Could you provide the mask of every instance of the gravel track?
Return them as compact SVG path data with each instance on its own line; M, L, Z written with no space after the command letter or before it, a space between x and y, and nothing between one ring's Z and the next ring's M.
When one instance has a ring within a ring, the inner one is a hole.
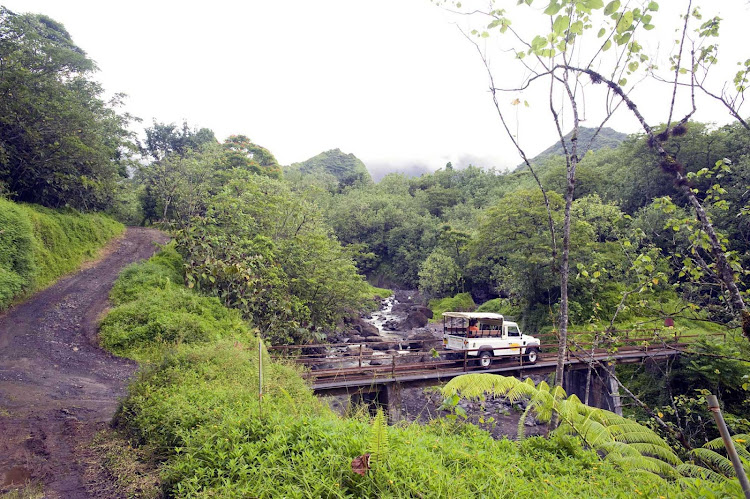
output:
M103 473L92 472L87 446L95 434L108 423L126 389L128 380L136 370L135 362L113 356L97 346L98 321L108 307L108 293L121 270L130 263L150 257L156 250L156 243L166 243L169 237L155 229L128 228L122 237L110 243L99 260L66 277L0 316L0 494L27 482L42 484L47 498L119 497L111 483L95 478Z

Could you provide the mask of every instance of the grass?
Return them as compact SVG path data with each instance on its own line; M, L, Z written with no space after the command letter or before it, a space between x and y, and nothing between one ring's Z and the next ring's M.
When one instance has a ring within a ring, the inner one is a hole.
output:
M128 266L121 273L110 294L112 302L117 305L103 320L100 329L100 345L114 353L143 362L160 361L169 350L184 344L191 344L215 342L227 337L243 341L255 338L253 333L238 311L225 308L217 298L202 296L184 287L181 274L182 260L172 246L168 245L149 261Z
M118 492L126 498L155 499L163 497L161 481L157 470L159 463L153 460L153 454L146 447L133 447L123 433L116 431L104 431L96 435L91 447L97 467L106 471L116 484Z
M368 311L373 312L380 308L380 302L384 299L390 297L393 293L393 291L388 289L376 287L366 282L366 288L362 294L365 300L365 306Z
M123 225L102 214L82 214L73 210L54 210L33 205L19 204L0 198L0 310L6 308L14 301L46 287L62 276L78 268L85 260L95 257L99 249L125 229Z
M520 497L547 495L554 497L589 497L676 496L685 490L658 477L628 473L583 447L580 441L572 437L530 438L522 442L496 440L471 424L438 420L424 427L416 424L387 427L388 447L384 465L361 476L351 471L352 460L368 451L372 427L367 415L342 419L314 396L294 366L273 363L263 350L263 404L259 399L258 342L250 330L236 321L233 311L220 312L216 302L180 287L178 256L168 247L151 261L126 268L112 293L116 306L103 326L111 338L118 338L117 353L150 361L130 387L128 396L123 400L114 421L120 433L107 442L106 465L127 491L159 486L168 497ZM171 328L170 321L185 314L198 324L205 320L209 334L170 336L155 326Z
M39 484L29 484L21 488L12 490L2 495L2 499L41 499L45 497L43 487Z

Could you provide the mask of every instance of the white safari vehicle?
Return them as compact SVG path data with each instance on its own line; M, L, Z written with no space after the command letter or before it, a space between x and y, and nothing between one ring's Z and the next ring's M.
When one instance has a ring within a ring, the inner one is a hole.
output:
M443 317L443 341L445 349L465 351L467 356L476 356L482 368L489 368L494 357L523 356L524 361L532 364L536 362L539 354L540 342L537 338L522 333L516 322L506 321L502 315L494 313L444 312Z

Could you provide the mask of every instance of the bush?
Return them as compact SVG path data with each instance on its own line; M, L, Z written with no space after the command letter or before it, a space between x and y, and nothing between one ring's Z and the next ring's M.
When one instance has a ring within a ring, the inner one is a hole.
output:
M162 248L156 255L146 262L131 264L121 272L110 293L110 299L114 305L120 305L134 300L155 289L163 289L174 283L182 289L183 275L182 271L183 263L182 259L174 248L174 244L170 243Z
M77 268L85 259L95 256L97 250L112 238L122 232L124 228L121 224L101 214L82 214L72 210L54 210L37 206L19 204L0 198L0 310L7 307L14 299L47 286L63 275Z
M520 314L520 308L511 304L510 300L501 298L496 298L483 303L475 310L478 312L483 312L498 313L503 315L507 318L518 318Z
M435 320L441 318L443 312L450 311L473 311L477 307L469 293L461 293L451 297L439 299L434 299L429 301L429 306L432 310L434 314Z

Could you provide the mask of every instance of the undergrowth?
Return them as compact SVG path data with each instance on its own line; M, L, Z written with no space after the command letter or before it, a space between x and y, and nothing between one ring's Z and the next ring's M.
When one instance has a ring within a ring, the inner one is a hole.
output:
M103 245L124 230L123 225L102 214L82 214L74 210L54 210L34 205L19 204L0 198L0 311L10 305L14 300L48 286L58 278L78 268L83 261L94 256Z
M342 419L314 396L295 366L272 362L263 348L263 398L259 397L259 346L251 331L230 311L220 312L214 300L181 288L177 255L168 247L150 261L125 269L111 296L118 305L103 324L103 343L123 355L151 360L134 381L116 414L115 425L149 462L157 462L164 494L169 497L525 497L545 495L557 497L590 497L673 496L681 491L678 486L651 474L632 475L583 446L579 438L561 435L551 438L533 437L520 442L497 440L471 424L442 419L423 426L419 424L388 426L378 440L389 443L378 447L377 465L362 476L352 471L352 460L372 450L373 428L367 415ZM187 324L210 323L203 334L164 334L172 317L184 317Z

